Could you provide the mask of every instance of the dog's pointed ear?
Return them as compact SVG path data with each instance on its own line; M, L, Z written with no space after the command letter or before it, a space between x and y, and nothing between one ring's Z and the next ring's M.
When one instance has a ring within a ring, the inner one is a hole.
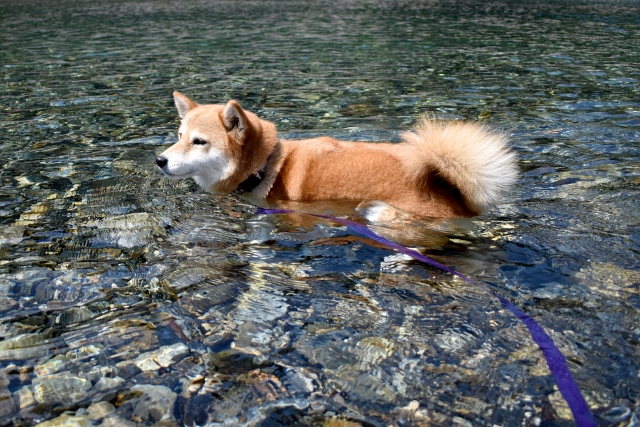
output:
M187 112L194 108L198 106L199 104L191 100L183 94L177 91L176 90L173 94L175 105L178 111L180 119L183 119Z
M241 144L244 140L248 124L246 115L245 115L244 111L238 102L234 100L230 100L225 107L223 114L223 121L228 133L235 131L235 137Z

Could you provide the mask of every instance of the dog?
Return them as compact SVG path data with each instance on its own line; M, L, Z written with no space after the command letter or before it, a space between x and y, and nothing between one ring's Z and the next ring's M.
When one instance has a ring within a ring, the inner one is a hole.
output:
M200 105L179 92L173 92L174 100L181 122L178 135L179 140L156 158L156 163L164 175L171 178L192 178L207 191L240 194L248 193L260 199L302 202L328 200L373 201L374 216L388 217L388 206L422 216L437 218L472 217L481 214L500 201L518 177L514 153L509 149L507 136L474 122L434 120L423 116L412 131L404 132L400 143L374 143L342 141L327 137L298 140L279 139L275 125L242 108L236 100L229 100L226 105Z

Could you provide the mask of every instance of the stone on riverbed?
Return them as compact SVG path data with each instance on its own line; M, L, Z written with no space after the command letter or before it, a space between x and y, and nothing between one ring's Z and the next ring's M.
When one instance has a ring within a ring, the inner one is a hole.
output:
M83 378L76 377L66 373L64 374L43 376L34 379L32 384L34 389L34 395L36 400L40 403L51 403L72 404L83 400L92 395L91 389L92 385L90 381Z
M143 371L148 371L160 369L160 367L166 368L172 365L181 358L188 354L189 350L185 344L181 343L176 343L176 344L161 347L153 351L141 354L133 362Z
M102 402L98 402L94 403L87 408L88 415L91 419L96 420L103 418L109 414L115 411L114 405L109 402L104 401Z
M48 332L43 333L25 334L5 339L0 342L0 360L9 360L16 361L30 359L42 356L48 353L55 345L47 341L52 335Z
M189 353L189 350L185 344L181 343L177 343L173 345L165 346L160 348L155 352L154 359L159 365L166 368L172 365L181 358L185 356Z
M136 427L138 424L118 416L109 416L103 420L99 427Z
M143 420L156 421L154 422L165 421L174 421L174 410L177 394L165 386L143 385L137 385L131 388L131 392L140 392L144 393L138 402L134 410L134 415Z
M104 245L113 245L123 248L132 248L138 246L144 246L155 240L157 236L166 237L166 232L162 226L162 221L146 212L134 213L111 217L88 222L86 226L94 228L100 232L96 234L94 244L100 243Z
M94 390L98 392L103 392L114 389L120 388L125 381L123 378L119 377L111 378L105 377L101 377L94 386Z
M83 416L73 416L66 414L64 414L59 417L37 424L36 427L89 427L93 425L89 417Z
M19 305L18 301L15 300L10 298L0 297L0 313L13 309L18 307Z
M13 398L15 403L19 409L23 409L36 403L31 387L32 386L24 386L13 393Z
M34 366L34 372L37 376L50 375L65 369L66 365L69 360L69 358L64 355L58 355L40 365Z
M11 393L8 388L7 388L10 382L5 372L0 372L0 417L5 417L11 414L15 411L16 407Z

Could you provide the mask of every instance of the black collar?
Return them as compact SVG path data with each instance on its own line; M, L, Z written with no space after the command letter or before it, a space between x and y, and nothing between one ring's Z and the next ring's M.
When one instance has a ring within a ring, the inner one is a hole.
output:
M234 192L236 194L241 194L248 193L252 191L262 182L264 175L264 169L257 171L252 174L245 180L240 184Z

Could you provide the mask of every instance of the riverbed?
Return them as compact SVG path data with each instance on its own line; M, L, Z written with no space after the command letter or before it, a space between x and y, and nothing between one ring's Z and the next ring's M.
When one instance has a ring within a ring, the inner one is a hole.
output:
M635 2L565 1L561 2L329 1L157 1L10 0L0 3L0 157L0 424L5 425L54 425L441 426L572 426L573 418L528 330L488 294L442 271L407 259L335 223L293 215L257 216L250 200L206 193L190 180L169 181L158 172L153 159L175 140L179 121L171 95L175 89L202 103L225 103L229 98L274 124L284 139L325 135L355 141L395 141L423 114L454 120L476 120L509 135L521 177L504 202L478 218L445 220L424 218L376 230L486 284L537 320L561 349L584 397L602 426L640 426L639 326L640 294L640 10ZM348 202L301 204L299 210L329 212L365 222Z

